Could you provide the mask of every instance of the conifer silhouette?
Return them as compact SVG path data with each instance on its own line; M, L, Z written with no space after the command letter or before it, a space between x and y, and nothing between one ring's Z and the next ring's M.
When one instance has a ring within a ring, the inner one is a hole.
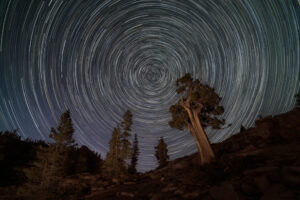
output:
M102 167L102 174L108 178L115 178L119 179L122 174L124 174L125 169L124 162L121 158L121 150L120 146L121 142L121 134L120 127L118 126L115 128L114 129L112 135L112 137L109 143L110 149L106 156L106 158Z
M128 160L130 158L132 153L131 144L128 138L130 135L131 128L132 122L132 114L130 110L127 110L124 114L122 124L121 122L121 127L117 126L113 131L112 137L109 144L110 148L109 152L107 154L106 158L102 167L102 172L104 176L110 179L114 178L119 179L121 179L124 175L128 173L129 169L127 162L127 158Z
M32 162L30 166L24 169L24 172L28 180L24 187L19 190L22 193L30 193L34 191L39 191L48 192L54 195L53 190L60 190L57 187L57 183L61 178L67 174L66 168L67 162L68 153L71 147L75 145L72 137L74 132L71 118L69 109L61 115L61 116L59 125L57 129L51 128L51 134L48 136L55 141L46 145L40 144L36 152L36 160Z
M139 151L138 145L138 141L137 134L135 134L133 145L133 150L131 158L131 163L129 168L129 172L132 173L136 173L137 171L136 167L138 159Z
M132 150L131 148L131 144L129 140L128 139L130 136L131 127L132 123L132 114L130 110L127 110L124 115L123 118L122 126L123 130L123 134L121 136L121 159L124 160L125 160L131 157Z
M159 166L159 168L164 167L166 165L167 161L169 158L168 152L167 145L164 141L165 140L161 137L159 141L157 146L155 148L156 152L155 150L155 155L157 159Z

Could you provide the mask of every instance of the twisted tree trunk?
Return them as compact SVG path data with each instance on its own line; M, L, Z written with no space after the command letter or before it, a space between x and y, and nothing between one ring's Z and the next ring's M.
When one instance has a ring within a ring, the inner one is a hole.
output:
M201 109L197 110L192 110L188 104L188 102L183 102L182 100L181 104L186 111L187 111L190 121L190 123L188 123L188 129L193 136L196 142L200 159L200 164L202 165L208 163L209 163L215 159L215 155L212 149L211 145L205 132L201 124L198 116L201 111Z
M193 119L194 123L195 134L197 137L197 143L198 149L201 148L200 157L200 161L201 165L208 163L209 163L215 159L215 155L212 149L211 145L205 132L200 122L198 115L199 114L194 111L193 112Z

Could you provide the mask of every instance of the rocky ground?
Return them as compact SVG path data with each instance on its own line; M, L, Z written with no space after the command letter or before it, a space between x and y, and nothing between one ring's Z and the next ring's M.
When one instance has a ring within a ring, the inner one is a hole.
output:
M238 199L242 200L259 199L266 200L287 199L291 200L300 199L300 110L294 110L294 111L273 117L267 117L256 122L256 127L246 130L241 133L236 135L221 143L212 145L218 157L215 162L203 167L199 167L197 154L170 161L166 167L143 174L140 174L129 180L119 183L113 183L97 181L97 177L94 177L90 194L84 197L89 200L108 199L149 199L153 200L164 199L198 199L233 200Z
M61 184L72 188L77 191L75 196L70 195L64 199L108 200L123 199L145 199L154 200L165 199L169 200L176 199L195 199L236 200L234 199L247 200L257 199L268 200L284 199L289 200L300 199L300 109L273 117L268 117L257 121L255 128L251 128L231 137L222 143L214 144L213 148L216 153L216 161L203 167L199 167L197 154L181 158L171 161L163 168L141 174L137 174L121 182L116 180L110 181L105 181L99 176L87 174L82 174L67 178ZM0 199L19 199L5 197L5 190L0 190ZM82 191L81 195L77 195L79 190ZM8 194L9 188L6 188Z

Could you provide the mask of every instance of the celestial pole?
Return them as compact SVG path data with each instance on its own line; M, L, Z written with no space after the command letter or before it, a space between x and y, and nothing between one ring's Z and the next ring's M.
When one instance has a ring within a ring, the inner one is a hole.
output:
M170 157L175 158L190 154L197 150L192 136L186 131L180 131L169 127L168 122L171 118L169 107L179 99L175 86L176 79L187 73L216 89L222 100L225 111L222 117L233 126L217 131L206 130L211 142L221 141L238 132L241 126L248 127L252 126L259 115L265 116L286 112L295 106L295 95L299 90L300 59L299 28L299 2L295 0L228 0L224 1L214 0L77 0L64 1L60 0L0 0L0 130L9 130L18 129L18 133L24 138L41 139L47 140L51 127L56 127L60 116L66 109L70 109L75 131L76 142L98 152L104 157L109 147L109 142L113 128L119 124L125 111L131 109L133 116L133 132L138 134L140 154L138 165L140 172L155 168L154 147L162 136L168 145Z

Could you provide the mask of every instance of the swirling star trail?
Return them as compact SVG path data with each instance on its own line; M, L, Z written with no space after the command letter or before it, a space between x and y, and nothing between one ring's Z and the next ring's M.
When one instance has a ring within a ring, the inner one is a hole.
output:
M167 125L170 118L169 107L177 101L179 97L175 90L175 79L188 72L216 89L223 99L222 104L226 110L223 116L232 127L218 131L207 130L211 142L219 142L239 131L240 126L251 127L259 115L265 116L285 112L293 108L295 104L294 96L299 90L299 68L300 64L299 51L299 23L297 19L300 4L295 0L159 0L108 0L104 1L90 0L63 1L59 0L33 0L29 1L17 0L1 0L0 8L0 130L17 129L23 138L47 139L51 127L55 127L59 120L60 114L69 108L72 116L75 130L74 136L78 144L83 144L105 156L112 130L121 121L124 111L131 109L133 116L133 131L138 135L140 148L139 169L143 171L155 168L154 147L162 135L168 145L171 159L196 152L195 142L188 132L172 129Z

